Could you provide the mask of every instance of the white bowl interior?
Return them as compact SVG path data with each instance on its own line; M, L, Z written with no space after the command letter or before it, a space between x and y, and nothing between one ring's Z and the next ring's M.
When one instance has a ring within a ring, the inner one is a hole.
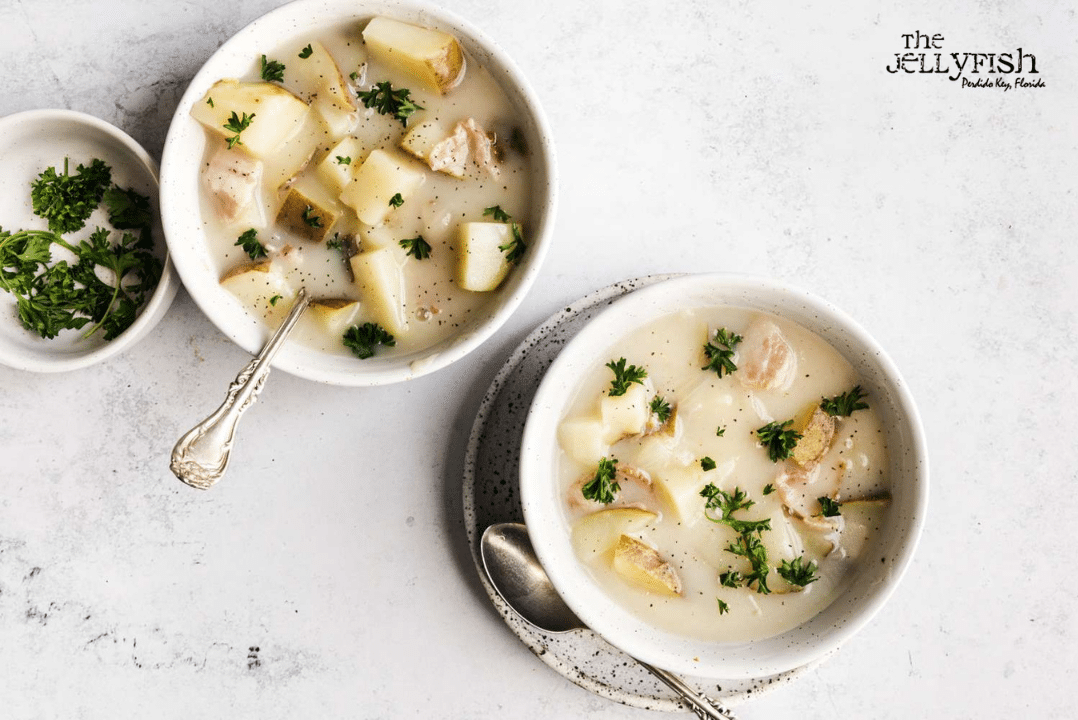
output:
M763 677L804 665L833 650L864 625L886 601L912 558L926 513L928 485L927 454L919 417L910 393L894 365L874 341L851 318L827 302L778 282L759 278L716 274L679 277L636 291L614 303L568 343L548 371L535 396L525 428L520 467L521 496L526 522L538 556L563 598L590 627L629 654L670 670L703 677L736 678ZM559 486L557 426L570 407L580 377L606 359L608 347L634 328L681 309L721 305L753 308L785 317L815 332L842 353L859 373L888 433L893 498L885 528L873 547L872 560L861 563L847 590L814 619L781 635L748 643L709 643L682 637L652 627L611 600L576 559Z
M458 360L491 336L517 308L538 274L552 236L556 197L555 164L550 130L532 89L510 58L479 29L445 11L417 2L396 2L385 0L297 0L257 19L226 42L197 73L180 102L169 130L163 153L161 190L164 229L175 263L184 284L200 308L221 331L252 354L264 344L270 331L221 286L203 231L199 198L198 174L205 147L205 131L190 115L191 108L218 79L248 74L260 53L292 38L313 34L381 15L445 30L455 35L469 53L491 72L523 119L525 139L532 154L532 194L528 254L500 289L492 313L439 345L412 355L370 358L359 365L349 356L333 355L287 342L272 364L300 377L341 385L376 385L406 380L431 372Z
M0 218L4 218L4 229L11 232L24 229L47 229L47 222L33 213L30 197L30 183L49 166L61 171L65 157L71 158L70 171L98 157L111 166L113 183L125 188L132 187L150 197L156 210L158 203L157 165L141 146L125 133L100 119L71 110L34 110L0 118L0 156L5 159L0 175ZM0 291L0 311L5 316L0 325L0 363L19 369L41 372L68 371L88 366L114 356L142 339L164 315L175 296L179 283L166 252L160 222L155 221L153 232L164 267L159 285L131 327L111 341L105 341L101 333L83 339L81 330L64 330L54 339L44 339L24 329L17 319L14 296ZM64 236L77 239L87 237L96 224L107 224L104 210L97 210L82 231Z

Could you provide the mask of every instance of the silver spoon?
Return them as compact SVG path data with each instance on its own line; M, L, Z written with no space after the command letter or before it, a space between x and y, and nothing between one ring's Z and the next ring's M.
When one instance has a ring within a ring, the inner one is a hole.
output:
M271 361L311 300L304 288L300 288L291 311L256 357L244 368L230 385L226 399L216 411L181 437L172 451L170 469L182 482L199 489L208 489L222 477L227 467L237 425L243 413L257 398L271 370Z
M563 633L587 628L558 595L536 556L525 526L518 523L500 523L488 527L483 533L480 544L480 552L486 575L497 592L519 616L538 630L553 633ZM677 676L633 658L638 663L680 696L687 707L703 720L736 720L734 715L708 698L694 691Z

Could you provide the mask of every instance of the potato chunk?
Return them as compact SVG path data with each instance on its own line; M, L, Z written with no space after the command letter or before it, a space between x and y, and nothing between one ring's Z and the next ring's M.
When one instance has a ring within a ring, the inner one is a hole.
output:
M365 154L363 143L359 139L352 137L345 137L330 149L325 158L317 165L317 172L327 186L335 191L338 195L351 182L354 168L360 165Z
M284 228L307 240L314 242L323 242L341 215L340 211L332 206L332 201L318 196L322 194L310 188L302 188L297 184L290 189L277 216L277 222Z
M458 225L457 240L457 269L456 278L458 286L465 290L480 292L490 291L497 288L509 272L511 265L501 247L509 244L512 240L512 229L510 224L491 222L465 222Z
M337 108L346 112L354 112L357 108L356 100L349 89L336 62L324 45L317 41L311 41L308 46L311 52L307 57L289 63L288 69L308 94L318 99L327 101Z
M315 300L310 303L309 309L312 316L330 335L342 335L347 328L352 325L360 308L360 302L349 298L328 298Z
M377 17L369 22L363 33L364 40L373 59L398 69L422 83L427 89L442 94L456 86L462 80L465 70L465 60L460 44L452 35L436 30L421 27L383 17Z
M650 591L665 595L676 596L681 594L682 587L680 579L672 566L661 558L659 552L636 538L621 534L614 549L613 567L617 573L626 579Z
M649 401L650 390L647 386L637 383L632 383L623 395L617 396L603 395L600 401L600 411L604 427L604 440L608 443L613 443L626 436L642 434L646 429L650 414Z
M250 120L249 125L239 133L240 140L234 145L261 159L271 154L285 141L298 131L306 119L309 111L308 105L289 91L279 86L266 82L243 83L230 79L223 79L214 84L200 102L196 103L191 112L193 117L213 132L226 139L236 136L237 132L225 128L234 112L240 118L245 112Z
M583 465L591 465L599 458L607 456L608 446L603 439L603 427L601 419L595 416L584 416L566 419L559 425L558 432L559 444L572 459Z
M403 264L391 246L354 255L350 260L356 283L374 318L392 335L399 336L408 331L408 321L405 306L405 287Z
M794 461L803 468L810 470L815 467L820 460L830 448L835 429L835 422L833 417L824 411L819 406L815 406L804 413L794 424L794 429L801 435L793 449L791 456Z
M459 179L464 177L466 164L470 156L469 137L463 126L459 122L452 133L447 132L443 125L435 121L426 121L416 125L404 137L401 142L401 148L428 164L432 170L444 173Z
M366 224L372 226L381 224L392 209L389 201L399 193L405 202L424 182L425 176L422 170L413 166L414 162L399 153L379 149L371 152L354 174L352 181L345 187L340 196L341 201L355 210L357 217Z
M657 514L645 509L629 507L605 509L585 516L575 523L572 530L572 544L578 555L585 560L608 551L613 548L623 534L638 531L658 518Z
M276 270L271 261L264 260L237 265L227 271L220 281L221 285L234 295L248 308L271 325L279 324L291 307L295 293L288 285L282 274Z

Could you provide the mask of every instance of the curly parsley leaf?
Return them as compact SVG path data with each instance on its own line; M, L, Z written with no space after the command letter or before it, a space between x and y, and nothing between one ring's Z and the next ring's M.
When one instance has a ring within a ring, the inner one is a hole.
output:
M430 256L432 247L421 235L414 238L399 241L400 246L405 249L407 255L412 255L418 260L426 259Z
M389 206L397 208L401 207L405 203L401 193L396 193L389 201Z
M310 57L313 53L313 49L311 44L309 44L303 48L297 56L302 59L306 59Z
M775 462L789 458L797 442L801 438L801 434L791 429L786 429L794 423L791 419L782 423L772 422L756 430L757 439L766 447L770 459Z
M803 563L803 556L799 556L792 561L787 560L783 560L776 569L777 573L790 584L804 587L819 579L816 573L817 565L814 561L810 561L807 565Z
M721 599L717 599L718 605L718 610L720 615L727 614L730 610L729 605Z
M626 393L630 385L634 383L642 385L647 373L645 369L634 365L626 366L627 360L623 357L616 361L612 360L605 365L612 371L614 375L609 392L609 396L621 396Z
M716 463L710 456L706 456L700 460L700 464L703 471L707 472L713 470L717 467Z
M78 164L75 174L69 174L69 160L65 157L63 175L58 174L55 168L49 167L39 175L38 179L31 183L31 200L34 213L47 220L49 230L60 234L74 232L83 228L86 221L98 206L111 181L111 168L101 159L93 159L88 167Z
M851 390L831 398L825 398L821 400L820 407L831 416L847 417L857 410L868 409L869 405L863 401L866 396L859 384Z
M228 121L222 126L226 130L236 134L226 139L229 150L238 144L242 144L241 135L250 125L256 115L253 113L249 116L245 111L240 118L233 110Z
M261 54L261 67L260 74L263 81L268 82L283 82L286 66L282 63L275 60L267 60L267 55Z
M612 503L620 489L619 483L615 481L617 458L602 458L599 462L595 475L589 482L582 486L581 492L584 498L606 504Z
M379 324L369 322L349 328L343 335L343 344L350 349L359 359L366 359L374 356L376 346L381 345L389 347L395 346L395 338Z
M313 228L319 228L323 227L322 219L320 216L313 214L313 208L309 205L307 205L302 214L303 221L309 226Z
M840 504L826 496L822 496L817 499L821 507L823 517L833 517L840 516Z
M737 346L742 341L742 337L723 328L719 328L715 333L714 340L705 344L704 352L707 363L702 369L715 371L720 378L727 374L733 373L738 368L732 359Z
M527 250L527 245L523 238L522 231L519 224L512 222L512 217L499 206L484 208L483 217L490 217L495 221L509 224L511 239L506 243L498 247L506 255L507 262L516 263L521 259Z
M252 228L242 233L234 244L236 246L240 246L248 255L253 261L268 256L265 247L258 241L256 229Z
M506 213L499 205L485 208L482 215L486 217L491 217L494 221L507 223L511 221L511 216Z
M410 98L410 90L405 88L393 90L392 85L388 80L373 85L370 90L358 94L365 108L374 108L379 114L388 115L397 119L406 127L408 119L415 111L425 109L413 102Z
M655 414L660 423L666 423L670 417L672 410L670 405L662 396L656 395L652 400L649 407L651 412Z
M764 530L771 531L770 518L747 520L733 517L733 513L751 508L755 504L745 492L735 487L732 493L724 491L710 483L701 490L700 495L706 499L705 515L710 521L727 525L738 534L738 538L727 546L726 551L748 559L752 571L745 575L735 572L726 573L719 578L722 584L732 587L739 582L747 587L755 584L757 592L761 594L771 593L767 583L767 576L770 570L767 560L767 552L760 536ZM713 513L718 510L718 517Z

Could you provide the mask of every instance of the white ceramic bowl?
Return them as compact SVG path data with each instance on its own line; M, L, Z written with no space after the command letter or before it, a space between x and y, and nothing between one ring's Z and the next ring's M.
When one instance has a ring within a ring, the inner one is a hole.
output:
M611 643L636 657L669 670L695 676L730 679L764 677L801 666L828 654L865 625L891 595L914 553L926 512L928 487L928 458L916 405L897 369L873 339L847 315L826 301L774 280L734 275L703 274L680 277L638 290L613 303L567 344L545 375L532 404L524 432L520 468L521 497L527 526L538 556L560 594L581 619ZM725 305L752 308L787 318L816 333L844 355L858 373L887 431L893 496L889 517L875 548L887 561L861 564L846 591L815 618L779 636L745 643L718 643L693 640L654 628L612 601L577 560L570 541L571 530L565 514L557 470L559 454L557 426L568 411L581 378L608 359L608 348L635 328L682 309Z
M257 19L225 43L197 73L180 102L169 130L163 153L161 190L164 230L182 282L201 309L220 330L250 353L258 352L271 331L248 313L219 283L203 228L199 198L198 176L205 145L205 131L190 115L191 108L218 79L246 75L258 55L285 42L380 15L448 31L493 75L521 116L526 142L532 153L532 195L528 229L528 252L499 290L489 313L443 343L415 354L391 357L379 356L359 362L349 356L329 354L287 342L273 362L274 366L301 377L334 384L364 386L403 381L440 369L465 356L492 335L518 307L538 274L552 237L556 198L555 160L548 124L531 87L509 56L480 29L442 9L411 0L296 0Z
M65 157L69 157L72 173L78 163L87 164L96 157L104 160L112 169L113 183L125 188L132 187L150 197L155 209L158 204L158 170L155 162L142 147L123 131L95 117L70 110L45 109L22 112L0 119L0 157L4 158L0 172L0 226L10 232L25 229L47 229L47 222L33 213L30 197L30 185L46 167L55 167L61 172ZM40 372L59 372L85 367L112 357L130 347L147 335L168 310L180 284L166 252L160 222L155 222L153 233L164 265L159 285L131 326L112 341L105 341L100 332L86 339L79 330L65 330L53 339L45 339L24 329L15 314L15 298L0 290L0 363L18 369ZM82 231L64 236L79 239L89 234L95 223L107 223L103 210L97 210Z

